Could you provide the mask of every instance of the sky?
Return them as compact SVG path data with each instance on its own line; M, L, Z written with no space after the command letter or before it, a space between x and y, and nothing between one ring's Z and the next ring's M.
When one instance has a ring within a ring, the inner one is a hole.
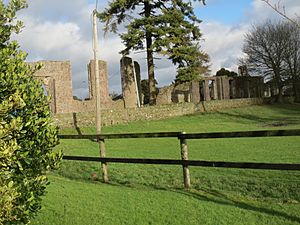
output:
M29 7L20 11L17 18L24 22L24 27L23 31L14 37L19 43L22 49L28 53L27 61L50 60L69 60L71 64L72 75L73 95L84 98L88 95L87 68L88 61L93 58L92 42L91 14L96 5L96 0L28 0ZM223 67L230 70L237 71L238 63L238 59L243 56L242 49L245 34L247 33L253 24L258 24L262 23L268 19L278 20L282 18L261 0L206 0L206 6L198 2L194 3L194 9L196 14L202 21L200 28L203 35L203 39L200 43L201 47L210 57L210 63L211 75L215 75L216 71ZM108 69L109 93L116 92L121 94L121 86L120 67L119 63L121 56L119 53L123 47L120 38L115 34L109 34L104 37L103 29L103 24L98 23L98 30L100 59L107 61ZM155 72L159 87L166 86L170 84L174 81L176 73L176 67L166 59L155 60ZM293 17L300 12L300 0L280 0L281 4L285 6L285 11L288 16ZM140 63L142 79L147 79L146 57L144 53L131 53L130 57ZM107 6L108 0L98 0L98 11L103 10ZM277 3L277 0L269 0L273 3ZM120 31L124 30L124 27L120 27Z

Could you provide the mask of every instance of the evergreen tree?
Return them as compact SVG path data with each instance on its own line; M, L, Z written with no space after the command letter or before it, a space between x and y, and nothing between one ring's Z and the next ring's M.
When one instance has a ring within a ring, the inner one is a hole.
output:
M236 73L237 72L227 70L224 68L222 68L216 72L216 76L223 76L234 77L239 75Z
M154 70L154 54L156 53L167 56L174 64L178 66L178 73L177 80L182 82L192 80L199 76L197 72L201 66L206 68L203 62L208 62L208 56L204 53L200 51L197 42L201 39L201 34L198 25L201 21L195 16L192 5L191 0L114 0L103 12L98 14L99 19L106 23L105 32L109 31L116 32L118 24L129 22L127 25L127 32L120 35L126 48L121 53L126 56L131 51L146 49L147 55L148 74L150 97L150 105L155 104L156 98L156 94Z

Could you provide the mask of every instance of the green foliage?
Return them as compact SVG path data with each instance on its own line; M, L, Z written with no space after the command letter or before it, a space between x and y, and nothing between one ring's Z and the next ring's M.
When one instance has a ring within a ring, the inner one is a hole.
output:
M176 84L189 82L193 81L197 81L201 80L203 75L207 74L210 72L209 65L209 59L210 61L208 54L200 50L197 46L193 46L193 47L188 48L186 54L185 53L186 58L184 63L178 67L177 74L175 81Z
M26 0L12 0L6 7L1 0L0 5L0 48L3 48L8 42L10 38L11 33L15 32L16 33L20 32L20 30L22 26L23 25L21 21L17 21L13 24L16 14L16 12L21 9L27 7Z
M237 72L226 70L225 68L221 68L220 70L216 72L216 76L223 76L234 77L239 75L236 73Z
M58 143L56 127L52 125L51 115L49 109L49 101L44 94L41 83L31 76L41 66L32 67L25 63L26 54L18 50L18 44L15 42L9 42L11 32L20 30L21 22L13 23L16 11L26 6L24 1L13 0L6 7L0 2L1 15L6 21L1 19L0 29L1 33L0 56L0 196L0 224L15 224L28 223L30 219L41 207L41 197L45 192L45 188L48 181L44 173L52 168L56 167L62 154L52 152L53 147Z

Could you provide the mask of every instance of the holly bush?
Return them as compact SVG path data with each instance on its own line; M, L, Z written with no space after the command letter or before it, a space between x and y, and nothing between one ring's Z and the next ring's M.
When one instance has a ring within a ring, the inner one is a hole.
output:
M36 70L40 68L40 65L32 67L25 62L26 54L19 50L18 43L10 41L10 34L19 31L22 24L14 21L16 11L22 8L26 7L26 2L21 0L12 0L8 5L4 5L1 0L0 7L1 18L0 27L0 137L0 225L5 224L27 224L41 207L41 196L45 194L45 189L48 182L45 172L57 167L61 157L61 153L53 150L54 146L58 144L57 129L53 124L49 107L49 98L44 95L44 91L40 82L32 76Z

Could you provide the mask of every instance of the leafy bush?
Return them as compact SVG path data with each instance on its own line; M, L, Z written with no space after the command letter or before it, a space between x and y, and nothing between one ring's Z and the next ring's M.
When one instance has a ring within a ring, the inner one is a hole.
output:
M14 23L14 19L16 11L26 6L25 2L21 0L12 0L6 7L1 1L0 6L1 19L0 26L0 135L0 224L15 224L28 223L30 219L41 207L41 196L45 193L45 189L48 181L45 175L46 171L56 167L61 157L61 153L53 151L53 147L58 143L56 127L53 125L49 108L49 100L44 94L41 83L31 76L40 66L31 67L25 62L26 54L18 50L18 43L9 41L11 33L19 31L21 26L20 22Z

